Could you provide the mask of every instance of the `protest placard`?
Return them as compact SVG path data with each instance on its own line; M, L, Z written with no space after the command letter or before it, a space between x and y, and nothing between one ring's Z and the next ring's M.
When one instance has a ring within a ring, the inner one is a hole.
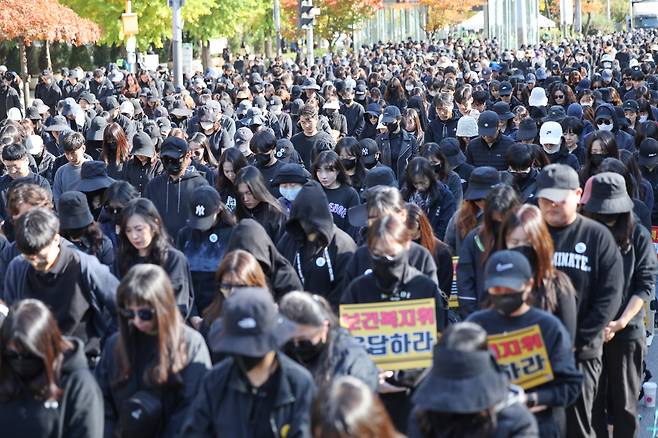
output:
M397 370L429 367L432 362L433 346L437 338L435 307L435 299L429 299L344 305L340 305L340 318L341 326L347 329L366 349L371 358L382 370Z
M457 276L456 272L457 266L459 259L460 258L456 256L452 258L453 275L449 303L449 309L457 309L459 306L458 298L457 281Z
M504 368L511 382L522 387L527 390L553 380L553 372L539 325L534 325L520 330L489 336L488 343L499 365Z

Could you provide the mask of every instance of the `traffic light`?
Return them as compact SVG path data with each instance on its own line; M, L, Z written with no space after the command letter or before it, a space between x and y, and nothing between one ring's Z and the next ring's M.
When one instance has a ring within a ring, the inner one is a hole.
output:
M314 22L314 14L312 0L301 0L299 6L299 27L304 29L309 26L313 26Z

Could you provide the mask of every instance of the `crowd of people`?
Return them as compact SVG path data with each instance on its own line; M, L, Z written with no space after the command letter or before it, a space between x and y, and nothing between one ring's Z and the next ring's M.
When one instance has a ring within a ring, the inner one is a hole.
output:
M639 31L544 43L513 51L501 49L496 41L476 38L378 44L316 59L315 63L241 56L185 78L185 87L175 87L166 67L129 73L112 64L87 73L79 67L41 72L30 107L22 108L24 89L17 75L0 66L0 222L0 427L3 435L33 437L318 437L609 437L639 437L638 401L644 376L646 345L645 313L654 299L658 265L650 231L658 219L658 31ZM386 369L340 321L339 310L344 305L405 302L432 299L438 338L430 368ZM491 340L524 329L535 330L546 354L527 366L549 368L546 378L520 386Z

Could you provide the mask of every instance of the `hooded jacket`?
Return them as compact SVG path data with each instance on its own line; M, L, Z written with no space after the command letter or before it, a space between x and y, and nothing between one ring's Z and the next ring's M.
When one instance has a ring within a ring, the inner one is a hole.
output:
M303 290L299 277L288 260L280 254L276 247L263 228L258 222L252 219L242 219L234 228L232 233L225 253L235 250L240 249L248 252L255 257L261 266L268 281L270 288L276 300L286 293L295 290Z
M145 335L133 332L131 338L127 343L131 362L132 372L128 380L118 385L114 383L118 376L118 366L116 358L116 350L120 334L116 333L108 339L101 358L95 370L96 377L105 401L105 438L113 438L119 427L119 415L122 405L138 391L145 390L159 393L163 408L163 417L167 419L158 436L167 438L180 436L179 432L188 411L189 406L199 390L201 381L211 365L208 349L202 336L190 327L183 325L182 339L186 342L187 364L178 374L179 385L173 385L165 387L154 385L142 378L158 359L157 337Z
M630 135L622 130L618 122L616 112L613 106L608 103L603 103L598 106L595 111L595 119L601 116L611 117L613 121L613 128L612 132L615 136L617 146L619 150L624 149L634 153L636 151L634 138ZM583 137L583 144L587 144L588 139L593 133L589 133Z
M182 430L181 435L187 438L225 437L246 438L256 436L250 428L249 416L254 404L254 390L244 376L232 358L227 358L207 373L191 406ZM305 438L310 437L310 412L316 389L311 376L307 370L283 354L277 353L277 371L270 377L276 379L276 393L269 412L252 412L257 415L268 415L273 437Z
M393 169L398 179L403 175L408 164L411 159L419 155L419 146L414 136L403 129L400 128L399 136L401 136L401 140L400 150L397 163L392 163L391 142L390 137L388 132L378 136L376 139L381 153L381 162L385 165Z
M285 227L286 231L276 247L286 259L291 263L301 279L304 290L321 295L333 304L338 304L340 289L346 268L356 248L355 244L351 237L334 224L332 215L329 211L327 198L323 190L317 182L311 180L305 184L292 205L290 217ZM309 241L308 236L311 232L318 234L314 241Z
M7 401L0 402L0 425L3 431L3 436L12 437L100 437L103 433L103 401L102 394L89 368L87 360L84 354L84 346L80 340L73 338L66 339L74 345L74 349L65 353L61 367L58 385L64 391L55 408L46 407L43 400L37 399L30 395L22 393L17 397Z
M186 170L184 174L176 180L172 180L169 175L165 173L153 178L146 186L143 196L151 200L158 210L162 217L165 226L170 236L176 236L181 228L186 225L188 213L188 204L195 190L199 187L208 184L207 180L197 172L192 170Z
M425 142L433 142L438 143L443 139L449 137L456 137L456 133L458 121L461 116L456 110L453 110L451 119L443 120L437 117L430 122L428 129L425 133Z

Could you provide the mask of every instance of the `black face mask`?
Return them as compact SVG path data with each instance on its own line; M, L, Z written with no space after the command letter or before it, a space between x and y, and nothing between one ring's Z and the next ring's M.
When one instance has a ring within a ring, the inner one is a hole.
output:
M399 126L399 123L397 122L393 122L395 123L390 123L385 125L389 133L393 133L398 130Z
M598 168L600 166L604 159L608 157L607 154L592 154L590 157L590 161L592 165L593 166Z
M530 178L531 176L531 172L509 172L513 175L514 181L517 185L523 184L527 182Z
M403 251L391 259L380 256L370 256L372 261L373 271L377 282L384 290L389 291L393 289L401 280L407 263L407 251Z
M341 159L341 162L346 170L353 170L356 166L356 158L349 158L347 159Z
M238 366L245 374L253 369L260 364L263 360L264 356L258 357L253 357L236 354L233 357L235 362Z
M519 247L511 248L512 251L518 252L524 255L528 261L530 265L533 272L536 272L537 266L537 256L536 252L533 247L528 245L520 246Z
M364 163L364 165L366 168L366 169L370 170L376 166L378 162L378 160L375 161L371 163L367 164Z
M438 176L441 172L443 168L443 164L441 163L437 163L432 166L434 173Z
M271 158L270 154L255 154L255 161L256 167L260 168L264 168L268 165L271 160Z
M327 344L324 342L319 342L318 344L314 344L309 340L299 340L295 346L294 340L287 343L284 350L286 354L303 365L313 364L326 348Z
M20 377L24 381L30 381L40 375L44 370L44 364L42 359L33 355L28 355L26 356L19 356L8 359L9 365L14 373Z
M518 309L519 309L524 302L523 295L523 291L500 295L489 295L490 299L493 306L496 310L504 315L509 316Z
M162 160L163 166L165 170L168 174L172 176L180 174L183 164L184 158L182 158L177 160L169 157L164 157Z

